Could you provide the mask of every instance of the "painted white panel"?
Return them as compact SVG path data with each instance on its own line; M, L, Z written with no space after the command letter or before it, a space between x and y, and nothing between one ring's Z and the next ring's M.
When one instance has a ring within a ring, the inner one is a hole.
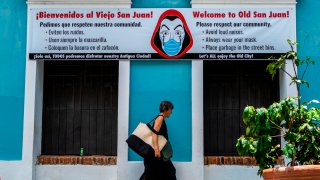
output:
M0 179L3 180L29 180L26 178L26 174L22 171L20 171L18 170L23 168L22 163L21 161L0 161Z
M34 161L32 162L36 162L36 160L35 158L39 156L41 153L42 130L42 119L43 99L43 89L44 69L44 63L43 61L41 62L37 62L36 88L35 105L35 110L34 129L34 140L33 155ZM33 170L34 172L34 168L33 166Z
M32 62L27 60L26 65L25 95L24 112L24 116L23 137L22 160L23 173L20 174L22 174L21 179L32 179L32 176L34 172L33 170L34 159L33 154L34 156L34 141L35 127L35 123L37 116L36 117L37 112L36 107L36 101L38 98L36 100L37 87L36 89L37 81L37 75L40 73L37 73L38 69L37 68L37 62L32 61Z
M85 0L28 0L27 3L30 4L112 4L117 5L122 4L126 5L131 4L131 0L89 0L91 1Z
M41 134L41 131L35 132L35 128L40 128L39 124L35 125L35 119L41 115L34 111L39 106L35 97L37 89L41 90L41 87L36 87L36 81L43 77L37 77L37 73L39 66L34 62L30 62L27 58L26 71L25 106L24 125L23 156L23 161L0 161L0 176L2 180L30 180L35 178L32 175L34 164L35 154L39 153L39 137L34 140L34 135ZM94 177L106 179L126 179L120 177L127 177L128 180L135 176L127 176L127 168L131 168L131 165L126 166L127 160L127 147L124 141L128 134L128 110L129 102L128 104L129 95L124 88L123 94L118 95L123 97L123 104L118 106L125 109L119 113L118 129L122 128L118 136L118 166L84 166L80 165L68 166L36 166L36 175L37 179L44 179L50 177L53 179L60 179L64 178L60 174L66 173L70 175L68 179L76 178L77 179L85 179L88 174ZM203 144L202 138L203 130L202 124L203 118L200 111L201 107L196 110L193 104L193 125L197 125L193 130L193 161L197 166L192 166L187 163L174 163L177 170L177 177L180 179L202 179L200 174L200 178L194 173L197 168L202 169L198 171L204 173L204 179L212 180L217 179L246 179L248 180L261 179L256 175L257 167L230 166L203 166L203 156L202 152ZM295 90L288 86L288 81L283 78L280 79L281 97L289 95L294 95ZM132 172L137 177L143 172L143 164L139 163L132 167ZM121 87L129 87L128 74L124 74L124 79L119 81L119 92ZM129 62L120 62L120 73L126 70L130 70ZM113 4L105 7L130 7L130 1L126 1L129 4L123 4L124 1L117 1L120 3L116 6ZM268 5L267 1L270 2L288 2L284 0L263 0L255 2L264 2L264 5ZM43 5L49 2L53 2L53 0L41 1L42 5L36 5L31 7L47 7ZM193 73L202 69L193 64ZM193 7L204 7L204 5L194 4L198 1L193 1ZM195 105L203 99L197 100L193 95L193 101ZM72 7L81 7L80 3L74 2ZM210 1L211 5L206 7L218 7L213 1ZM192 77L194 85L199 74ZM199 83L198 93L202 90ZM117 170L119 166L124 166L121 170ZM53 7L64 7L66 6L56 5ZM244 5L249 8L252 5ZM184 170L190 173L184 174ZM84 2L88 0L77 0ZM246 2L240 0L236 2ZM48 173L57 173L55 174L46 174ZM287 1L293 3L295 1ZM215 1L218 5L219 1ZM228 1L220 1L220 3ZM121 82L124 86L120 86ZM195 175L188 176L193 173ZM36 3L36 0L31 1ZM98 7L93 5L91 7ZM196 92L197 89L192 90ZM195 124L199 121L199 124Z
M116 180L117 178L117 166L104 166L84 165L37 165L36 168L36 179L39 180Z
M178 180L199 180L203 179L203 162L202 164L193 162L173 162L174 165L176 169L176 176ZM126 173L128 173L128 176L124 179L129 180L134 180L139 179L142 174L144 170L144 167L143 162L129 162L127 168L130 170ZM203 159L203 155L201 155L201 159Z
M258 167L256 166L234 166L236 165L230 166L223 166L211 165L209 166L205 166L204 169L204 180L262 180L258 174L257 176Z
M37 157L41 151L41 129L42 111L43 77L43 63L41 62L30 61L26 55L26 74L24 114L23 143L22 157L22 161L12 162L0 161L0 178L7 180L32 180L36 178L35 167L35 162ZM42 8L50 6L51 7L62 8L73 7L81 7L94 8L98 7L103 8L109 8L113 7L126 8L130 7L131 1L126 1L126 3L123 1L107 1L101 5L97 5L97 3L93 3L85 5L82 3L74 3L67 6L60 4L51 4L46 1L42 1L44 2L33 4L28 4L28 27L30 27L30 14L29 12L31 8ZM94 168L96 166L92 166L93 170L90 170L95 174L99 175L98 170ZM27 50L30 45L29 36L27 36ZM57 166L47 166L44 168L48 168L54 170ZM111 171L114 172L114 177L116 177L117 169L115 168ZM105 172L105 169L102 169L101 172ZM26 52L27 55L30 52ZM70 167L76 167L75 165ZM61 179L60 177L55 179ZM39 169L41 174L41 169ZM65 168L66 166L62 166Z
M203 146L203 91L203 61L192 61L192 161L193 165L191 166L194 170L186 171L190 174L186 176L193 177L198 177L194 179L203 179L203 171L204 173L203 166L204 163L203 158L203 151L204 153Z
M191 3L191 4L195 5L193 4L295 4L296 2L296 0L192 0Z
M124 180L128 178L129 167L128 166L128 147L125 141L128 137L129 123L129 97L130 83L129 85L130 79L130 61L120 61L119 64L119 74L118 107L118 130L117 153L117 163L119 168L118 169L118 179Z
M296 41L296 1L294 0L241 0L192 0L191 3L193 8L208 8L212 7L217 8L217 7L224 8L237 8L244 7L248 8L263 7L271 7L269 8L283 7L292 8L293 14L293 23L294 31L293 29L294 39L291 40ZM236 179L241 180L249 180L262 179L256 175L259 167L234 166L218 166L204 166L204 180L232 180ZM280 84L280 100L288 96L297 96L297 92L294 87L289 85L290 80L285 74L281 72L279 84ZM293 68L291 62L287 62L289 63L284 67L286 71L292 72ZM286 143L282 138L282 146ZM284 161L287 163L287 160Z

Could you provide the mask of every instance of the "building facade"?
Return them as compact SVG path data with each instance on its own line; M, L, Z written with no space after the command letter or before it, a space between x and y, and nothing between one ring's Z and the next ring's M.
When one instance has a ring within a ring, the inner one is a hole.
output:
M222 1L218 0L192 1L177 0L173 1L158 1L122 0L118 1L102 0L87 1L83 0L72 1L64 0L30 0L25 3L21 1L6 1L0 5L2 14L0 21L3 25L1 32L1 74L0 99L2 119L0 129L0 179L138 179L143 171L142 159L128 148L125 141L140 120L146 122L158 113L158 104L163 100L171 100L175 106L173 115L167 122L171 141L174 147L174 164L177 170L177 179L261 179L256 174L258 168L252 159L238 157L235 147L235 139L244 132L241 122L241 112L246 105L265 105L288 96L297 95L295 88L289 85L290 79L280 73L273 82L264 70L268 60L194 60L172 61L157 60L153 61L114 60L106 61L97 60L69 61L30 60L29 52L35 37L30 35L33 30L32 10L37 9L77 9L118 8L123 9L138 8L201 8L234 9L249 8L266 9L291 8L293 40L297 40L301 46L297 49L301 57L309 56L316 61L316 65L310 68L306 76L311 85L310 89L302 89L303 100L320 99L317 90L320 82L317 74L320 38L318 32L320 25L314 17L317 13L316 8L319 2L310 0L299 2L291 0ZM290 63L285 70L292 71Z

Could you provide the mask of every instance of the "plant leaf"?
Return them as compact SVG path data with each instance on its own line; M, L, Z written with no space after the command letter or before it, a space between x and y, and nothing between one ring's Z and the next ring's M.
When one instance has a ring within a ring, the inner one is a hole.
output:
M292 144L288 143L287 143L283 149L283 151L284 155L288 158L291 158L295 156L296 155L296 151L294 146Z

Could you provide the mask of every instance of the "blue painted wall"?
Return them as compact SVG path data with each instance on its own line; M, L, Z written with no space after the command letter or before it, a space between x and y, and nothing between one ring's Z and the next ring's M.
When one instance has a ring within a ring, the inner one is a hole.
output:
M131 61L130 70L130 88L129 133L131 133L140 121L146 122L150 120L159 113L159 103L164 100L169 100L173 102L175 107L172 115L167 122L170 140L172 142L174 153L173 160L176 161L190 162L192 159L192 144L191 111L191 61ZM132 8L191 8L190 1L186 0L133 0ZM129 149L128 160L133 161L142 160L142 158Z
M0 160L21 160L22 158L23 120L24 100L25 65L26 43L26 21L27 17L26 2L25 0L3 0L0 4L0 22L1 26L0 31L0 77Z
M191 106L191 61L136 61L131 62L130 73L130 104L129 117L130 121L129 126L129 133L131 134L140 121L145 122L145 123L153 119L159 112L159 105L162 100L170 100L174 105L174 109L171 117L166 120L168 130L169 138L172 144L174 152L173 160L176 161L190 162L192 159L192 149ZM139 156L129 149L129 161L143 160Z
M303 58L309 57L317 63L309 67L305 75L305 79L311 84L310 88L304 87L301 90L302 101L309 101L313 99L317 99L320 100L320 73L319 75L320 69L320 20L319 22L320 14L319 8L320 6L320 0L298 0L297 9L297 41L299 44L298 51L300 59L305 59ZM299 73L302 74L304 67L299 69Z

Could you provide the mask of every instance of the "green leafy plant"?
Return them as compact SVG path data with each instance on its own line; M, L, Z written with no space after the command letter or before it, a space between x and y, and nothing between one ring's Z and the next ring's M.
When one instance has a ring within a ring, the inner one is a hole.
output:
M291 83L297 87L298 97L287 97L279 102L275 102L267 108L264 107L256 108L252 106L247 106L244 110L242 115L244 124L246 125L246 135L242 135L237 141L236 146L239 154L253 156L259 165L258 175L262 175L264 169L272 168L277 164L277 160L284 155L284 156L292 161L288 165L292 166L299 165L304 165L317 164L320 160L320 109L309 106L313 103L319 103L319 101L315 100L301 104L300 89L301 85L305 85L309 88L309 83L303 79L308 66L315 63L308 58L304 60L298 59L298 54L294 51L294 47L298 44L288 40L291 50L274 61L271 62L267 67L267 71L274 77L278 70L282 71L291 78ZM294 73L290 75L284 68L288 61L292 62ZM305 68L300 78L297 72L297 67L301 66L304 64ZM281 147L279 137L283 137L286 142L285 146Z

